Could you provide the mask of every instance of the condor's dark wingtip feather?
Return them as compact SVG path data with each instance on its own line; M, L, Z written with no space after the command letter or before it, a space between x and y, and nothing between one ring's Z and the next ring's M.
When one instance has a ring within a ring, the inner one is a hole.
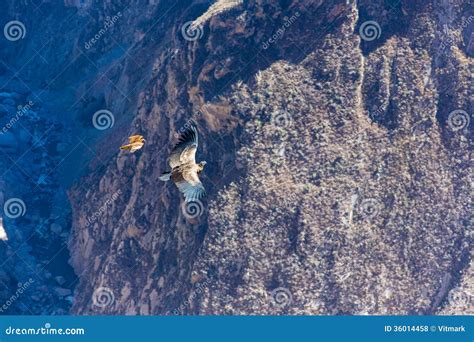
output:
M197 130L195 126L194 125L190 127L185 131L181 134L178 140L178 144L177 145L183 144L184 143L193 142L197 143Z

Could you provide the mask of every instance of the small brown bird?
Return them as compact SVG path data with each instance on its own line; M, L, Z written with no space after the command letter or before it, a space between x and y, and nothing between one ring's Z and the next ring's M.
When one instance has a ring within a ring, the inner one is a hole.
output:
M192 126L183 133L181 135L178 142L173 149L169 158L169 164L171 168L171 172L165 172L160 176L160 180L165 181L172 180L178 188L180 192L184 193L185 202L190 202L195 201L205 196L205 190L198 176L198 174L202 172L206 163L204 160L196 165L195 157L198 145L198 134L195 126Z
M129 139L129 143L120 147L121 150L130 150L131 153L133 153L142 148L144 145L146 141L141 135L134 135L127 138Z

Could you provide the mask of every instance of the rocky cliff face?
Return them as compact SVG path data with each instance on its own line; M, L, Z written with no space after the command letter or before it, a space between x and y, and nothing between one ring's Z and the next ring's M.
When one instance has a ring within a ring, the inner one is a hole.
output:
M463 2L435 1L218 1L212 3L205 1L121 5L67 4L71 11L82 11L90 24L74 36L71 54L81 56L84 79L69 81L75 98L73 132L91 143L78 164L89 166L67 186L72 209L69 248L75 275L72 314L397 314L472 313L472 136L473 10ZM201 146L197 158L208 162L202 178L209 198L191 206L184 205L176 188L157 179L167 167L166 160L172 144L192 118L198 125ZM118 152L117 147L131 133L144 135L148 142L143 150L132 155ZM93 129L90 119L97 110L109 110L115 123L106 130ZM105 31L104 20L114 21L114 14L119 18Z

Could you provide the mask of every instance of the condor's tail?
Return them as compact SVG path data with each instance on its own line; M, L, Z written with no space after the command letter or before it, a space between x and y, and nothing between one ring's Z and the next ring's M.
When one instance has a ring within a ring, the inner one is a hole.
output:
M159 178L160 180L165 181L169 181L171 176L171 172L166 172L162 174Z

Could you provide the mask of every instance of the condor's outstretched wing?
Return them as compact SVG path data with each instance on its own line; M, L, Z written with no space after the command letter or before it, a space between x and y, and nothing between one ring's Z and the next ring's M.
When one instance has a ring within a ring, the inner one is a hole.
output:
M180 192L184 193L185 202L189 202L198 200L204 197L206 193L204 187L201 182L196 171L190 167L189 169L185 168L184 170L175 177L172 178Z
M192 126L182 133L180 137L178 142L173 149L170 155L169 164L172 169L177 166L188 163L192 163L195 164L195 156L198 145L198 135L197 130L195 126Z

